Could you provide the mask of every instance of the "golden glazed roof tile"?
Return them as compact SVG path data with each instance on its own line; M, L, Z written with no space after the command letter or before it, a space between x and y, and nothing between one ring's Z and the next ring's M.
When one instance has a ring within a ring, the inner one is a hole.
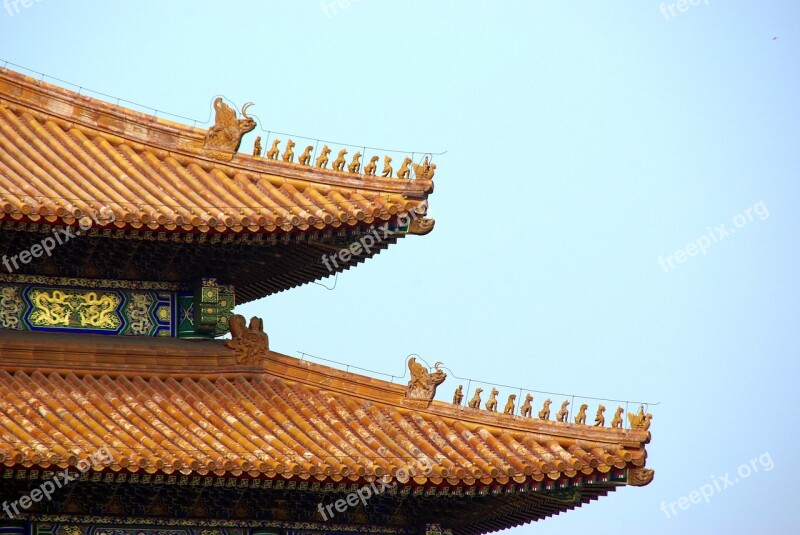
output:
M101 213L98 224L107 228L126 228L172 232L267 232L315 229L324 230L383 221L411 211L425 214L425 201L433 186L431 179L406 180L341 172L231 152L220 162L218 151L205 148L206 130L185 126L93 99L2 68L0 80L0 220L72 225L86 215Z
M261 366L236 365L231 351L218 342L102 340L90 345L83 336L37 334L35 345L31 334L10 332L0 340L0 462L9 467L65 468L104 448L115 458L110 469L127 472L205 474L329 481L359 480L393 476L401 469L411 474L415 485L459 485L525 483L606 474L613 469L630 470L644 467L649 432L563 424L457 407L437 401L424 410L402 405L405 387L341 371L270 352Z

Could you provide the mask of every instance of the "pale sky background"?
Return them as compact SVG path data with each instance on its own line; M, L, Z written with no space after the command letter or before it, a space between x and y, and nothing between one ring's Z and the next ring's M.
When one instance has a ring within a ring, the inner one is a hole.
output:
M238 308L241 314L262 316L273 349L293 355L299 350L400 376L409 353L444 363L459 376L534 389L608 398L655 401L648 466L657 472L650 487L626 488L571 512L517 530L513 533L798 533L798 374L800 263L797 252L800 140L800 5L795 1L708 1L664 17L658 1L398 2L360 0L343 9L317 1L271 2L130 2L43 0L12 14L0 10L0 58L98 91L206 122L212 97L221 93L238 105L253 100L261 128L372 146L439 152L435 192L429 203L437 228L427 237L408 237L375 258L339 276L334 292L312 284ZM660 507L726 475L740 481L668 519ZM667 272L658 263L723 225L736 231ZM736 469L761 455L757 472L740 479ZM440 398L449 399L457 383L451 378L440 387ZM749 207L753 220L740 224ZM242 145L249 152L255 132Z

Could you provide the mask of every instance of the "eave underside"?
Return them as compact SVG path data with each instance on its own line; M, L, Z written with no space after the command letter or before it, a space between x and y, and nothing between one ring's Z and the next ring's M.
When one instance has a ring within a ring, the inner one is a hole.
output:
M420 533L426 524L436 523L458 535L472 535L496 531L530 523L573 509L614 491L618 485L601 483L557 490L525 489L493 491L487 487L467 489L457 495L445 495L435 491L417 492L411 487L398 486L373 496L341 512L332 509L333 515L324 520L319 509L347 497L350 488L343 490L312 488L302 481L285 484L287 488L254 488L237 485L237 480L206 481L202 478L181 478L182 484L166 484L167 477L158 483L117 483L113 473L72 483L47 501L36 502L23 516L29 520L121 524L137 519L138 523L168 525L171 519L195 519L225 521L240 525L287 527L293 525L328 531L357 531L372 527L388 528L398 533ZM5 477L0 480L0 501L12 502L38 488L42 480L26 478L27 473L6 470Z
M335 232L315 232L287 234L280 237L273 235L220 235L216 236L115 231L91 231L85 236L77 236L54 248L51 256L43 255L24 265L17 256L17 269L9 262L14 276L41 276L55 278L75 278L182 283L189 284L201 278L216 278L220 283L234 285L238 304L244 303L341 272L371 257L395 243L404 234L394 233L383 238L383 231L376 231L380 237L369 252L363 251L344 262L340 260L323 262L323 257L334 255L374 229L366 227ZM53 227L42 225L23 226L27 230L14 230L16 224L0 232L0 249L9 256L28 250L53 233ZM7 267L1 267L0 274L9 275Z
M18 499L51 474L71 470L102 450L108 454L103 465L94 464L59 498L30 512L38 514L115 515L122 517L205 518L308 522L320 520L318 504L330 504L369 484L385 481L389 488L362 507L353 506L339 516L351 525L420 526L433 521L464 535L507 528L569 510L625 484L647 485L653 473L644 469L649 432L567 424L464 408L434 401L427 409L404 406L406 387L267 351L262 363L237 363L236 353L219 341L150 340L6 331L0 337L0 462L0 499Z

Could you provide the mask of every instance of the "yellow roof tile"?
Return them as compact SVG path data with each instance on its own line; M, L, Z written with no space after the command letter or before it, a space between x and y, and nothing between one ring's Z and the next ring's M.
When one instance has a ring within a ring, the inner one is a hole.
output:
M0 366L0 461L9 466L50 468L72 465L103 447L114 456L114 470L291 478L300 477L332 482L395 475L399 468L408 471L421 486L445 481L458 485L557 480L644 466L647 431L572 426L459 408L435 401L428 409L411 409L402 405L405 387L272 353L261 367L236 365L231 351L220 342L144 341L103 337L89 347L84 336L12 333L0 339L0 352L5 356Z

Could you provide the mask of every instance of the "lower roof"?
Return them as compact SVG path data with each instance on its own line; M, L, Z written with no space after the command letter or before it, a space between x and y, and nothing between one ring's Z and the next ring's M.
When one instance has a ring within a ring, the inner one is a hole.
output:
M645 466L648 431L600 428L538 420L459 407L435 401L426 409L406 407L402 402L406 387L310 363L271 351L262 365L237 365L234 352L218 341L159 340L0 331L0 463L11 468L64 469L105 449L113 459L109 465L95 465L92 470L134 474L157 474L326 483L364 483L381 479L437 492L447 489L534 488L543 484L577 485L616 478L622 485ZM520 506L500 515L493 527L508 527L540 518L534 507L527 513ZM575 502L567 502L547 514L575 507Z

